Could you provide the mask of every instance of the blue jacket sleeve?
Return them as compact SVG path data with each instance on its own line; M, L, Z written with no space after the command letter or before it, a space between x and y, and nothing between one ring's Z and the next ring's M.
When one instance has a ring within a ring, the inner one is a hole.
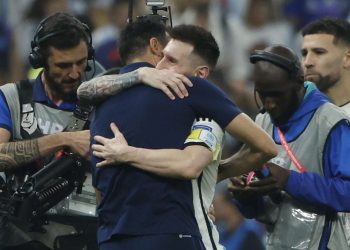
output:
M348 121L345 120L338 123L331 132L325 146L323 159L324 163L324 176L311 172L299 173L295 171L291 171L285 190L288 193L295 198L315 205L324 206L324 207L338 212L350 210L350 163L349 159L350 147L350 127Z
M0 128L3 128L9 131L12 131L12 124L10 111L8 107L7 103L2 91L0 89Z

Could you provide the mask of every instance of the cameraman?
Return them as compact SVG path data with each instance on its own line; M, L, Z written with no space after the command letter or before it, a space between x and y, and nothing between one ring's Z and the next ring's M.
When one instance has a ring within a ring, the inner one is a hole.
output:
M61 132L67 127L76 106L76 92L88 67L88 60L93 58L93 51L90 31L88 27L72 16L64 13L57 13L43 20L38 27L31 43L32 49L29 57L30 62L34 68L44 68L34 82L27 80L22 82L22 88L18 88L18 84L9 83L0 88L0 170L6 172L7 184L16 178L9 188L10 193L23 183L24 177L32 174L42 167L43 157L47 157L56 152L63 149L76 153L84 157L88 156L89 140L89 131ZM0 241L0 245L19 245L32 240L39 235L39 240L43 242L46 246L41 243L36 245L33 249L47 249L46 245L52 247L52 240L50 231L46 234L37 232L28 234L12 233L2 229L2 233L9 232ZM71 227L67 227L66 233L71 233ZM14 174L15 178L9 178L9 174ZM30 245L26 245L24 249L29 249ZM23 97L27 99L23 104ZM25 246L20 246L21 250ZM9 226L13 229L14 225Z

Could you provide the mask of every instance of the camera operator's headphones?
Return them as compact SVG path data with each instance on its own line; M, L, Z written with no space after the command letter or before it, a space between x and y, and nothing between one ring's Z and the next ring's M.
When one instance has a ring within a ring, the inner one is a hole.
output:
M294 60L291 60L285 57L267 51L261 50L256 50L250 54L250 61L253 65L254 64L259 61L267 61L286 70L291 76L297 77L301 74L300 69L301 69L300 64L296 55Z
M65 33L68 29L56 30L58 31L53 31L45 35L39 36L43 31L45 24L52 16L49 16L40 22L36 29L34 37L31 43L31 51L28 57L31 65L34 69L44 67L45 63L45 59L40 50L41 50L40 46L42 43L55 36ZM91 32L88 26L80 21L76 17L70 16L76 21L79 26L82 26L85 35L87 39L88 51L88 60L94 60L94 54L95 52L92 43L92 37ZM88 64L86 71L92 70Z

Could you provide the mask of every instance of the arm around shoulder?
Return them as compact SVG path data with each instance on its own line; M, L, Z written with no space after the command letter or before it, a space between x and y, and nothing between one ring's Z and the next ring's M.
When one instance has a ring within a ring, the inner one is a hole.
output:
M187 146L184 150L172 149L167 149L153 150L138 148L133 155L133 159L129 162L136 167L153 173L158 175L175 178L182 179L194 179L198 178L204 168L212 161L213 157L213 153L207 148L203 146L195 145Z
M178 149L148 149L129 146L125 138L116 125L112 122L111 129L114 134L114 138L107 138L100 136L95 136L94 139L96 143L92 145L93 155L104 160L96 164L96 166L101 167L108 165L120 163L127 163L135 167L154 174L173 178L186 179L194 179L198 177L202 171L204 167L208 165L213 159L213 153L206 147L199 145L191 145L182 150Z

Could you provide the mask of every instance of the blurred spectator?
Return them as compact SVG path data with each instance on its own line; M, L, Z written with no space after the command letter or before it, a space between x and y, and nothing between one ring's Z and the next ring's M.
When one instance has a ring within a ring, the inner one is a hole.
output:
M224 191L217 194L214 200L215 217L220 236L220 243L226 247L226 250L246 250L248 249L261 250L265 249L263 242L264 240L264 231L263 226L254 220L245 219L239 211L236 206L232 201L231 196Z
M112 67L119 66L120 60L118 51L117 46L117 40L119 36L119 30L123 27L121 23L115 24L112 19L113 15L118 16L119 19L124 19L124 26L126 23L128 10L128 1L122 0L115 1L115 5L112 0L99 0L94 2L93 2L89 11L89 16L91 19L93 28L93 32L92 34L94 43L95 53L96 59L107 69Z
M335 17L342 19L346 19L350 13L350 1L346 0L293 0L287 0L285 4L285 8L284 10L286 17L290 19L293 24L296 31L297 31L308 23L317 19L328 16Z
M127 24L129 0L97 0L93 1L89 10L89 16L92 22L93 33L92 33L94 44L96 60L106 69L108 69L121 66L121 63L118 50L118 42L120 30L122 30ZM140 15L141 9L141 1L134 1L133 8L133 20L135 20L136 16Z
M18 25L14 27L15 31L16 39L16 43L18 47L19 51L19 55L24 64L28 67L29 66L28 57L30 50L30 46L29 44L31 40L37 26L42 19L56 12L63 11L67 11L67 1L65 0L55 1L57 0L34 0L24 14L23 18Z
M67 0L32 0L29 5L27 2L26 8L23 9L23 13L17 17L17 22L12 22L16 49L17 49L17 58L13 59L16 60L16 79L21 78L26 78L26 72L30 67L28 57L31 48L30 46L30 42L40 21L46 17L58 11L67 12L68 8ZM16 10L14 1L9 1L9 5L11 3L11 8Z

